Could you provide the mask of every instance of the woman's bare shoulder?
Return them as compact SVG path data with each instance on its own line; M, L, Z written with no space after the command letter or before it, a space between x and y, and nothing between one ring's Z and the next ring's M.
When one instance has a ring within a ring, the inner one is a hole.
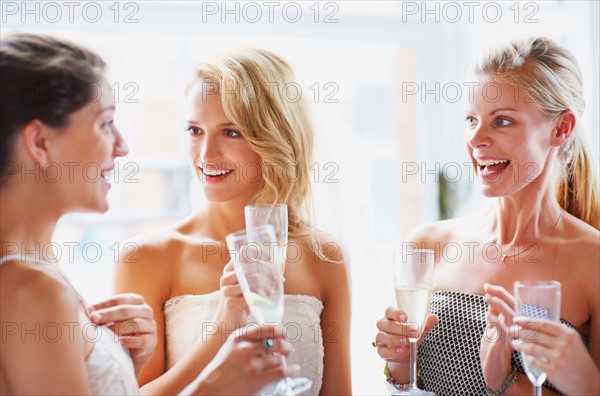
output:
M344 263L347 256L344 253L344 247L337 237L327 232L318 229L313 232L312 237L310 234L297 238L292 242L300 245L303 254L309 254L312 259L311 261L317 264L327 264Z
M191 221L190 218L185 218L176 222L155 230L135 236L124 243L121 256L121 263L136 263L143 262L145 266L163 263L165 259L172 261L174 255L179 253L189 237L185 231L187 224Z
M67 285L31 264L23 262L10 262L0 266L0 290L3 321L19 320L27 322L29 320L68 320L77 321L78 315L79 303L75 294Z
M563 234L565 243L569 245L569 250L571 251L580 258L585 257L589 257L591 262L597 265L600 261L600 230L598 230L581 220L569 214L565 214L565 224L563 228Z

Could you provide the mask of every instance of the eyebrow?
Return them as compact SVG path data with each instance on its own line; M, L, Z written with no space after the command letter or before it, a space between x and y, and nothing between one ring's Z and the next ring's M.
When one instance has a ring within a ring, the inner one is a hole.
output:
M104 108L99 110L97 113L97 115L99 115L104 112L113 110L114 112L115 108L115 105L113 104L114 105L110 105Z
M230 126L235 127L235 126L236 125L231 122L224 122L226 123L221 123L216 125L217 128L222 127L226 127ZM193 120L187 120L188 124L193 124L198 125L199 123Z
M514 108L506 107L508 108L504 108L496 109L490 112L490 115L492 115L496 113L496 112L503 111L518 111Z

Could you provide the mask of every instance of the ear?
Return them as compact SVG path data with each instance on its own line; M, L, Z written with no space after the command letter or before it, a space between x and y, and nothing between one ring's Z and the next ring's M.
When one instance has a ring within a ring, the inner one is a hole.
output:
M571 110L566 110L559 115L555 122L555 127L553 131L552 130L551 143L552 145L558 147L565 143L569 138L576 125L576 118Z
M49 153L49 144L51 129L45 124L39 120L35 119L26 124L22 129L22 135L25 146L32 159L42 167L46 166L51 161Z

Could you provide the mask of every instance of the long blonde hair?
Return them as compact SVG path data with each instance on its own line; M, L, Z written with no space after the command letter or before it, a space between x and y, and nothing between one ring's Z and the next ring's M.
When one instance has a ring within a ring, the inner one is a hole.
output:
M548 38L538 37L512 41L503 46L493 48L476 64L474 72L479 75L509 75L518 84L526 89L528 94L536 103L542 112L552 119L557 119L565 110L571 110L579 120L586 105L583 98L582 79L578 64L571 53ZM578 123L577 123L569 138L559 149L560 173L556 193L557 199L562 208L595 228L600 230L600 208L598 182L595 167Z
M310 214L311 199L310 164L312 158L314 134L312 124L298 84L291 68L281 57L269 51L257 49L248 49L220 56L202 65L196 70L195 77L220 95L225 115L239 130L250 146L261 158L263 185L253 199L254 205L283 203L288 205L289 236L309 235L311 229Z

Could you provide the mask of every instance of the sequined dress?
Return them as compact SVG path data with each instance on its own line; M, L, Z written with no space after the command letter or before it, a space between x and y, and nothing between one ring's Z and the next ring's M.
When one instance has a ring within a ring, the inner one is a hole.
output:
M487 395L483 374L480 363L480 342L486 327L486 314L488 306L485 302L483 296L449 291L435 291L432 296L432 300L430 312L438 315L440 321L425 337L418 350L418 364L421 370L423 386L425 390L433 391L437 396L470 395ZM513 352L512 361L518 372L525 373L518 352ZM558 392L547 380L544 386L554 391ZM561 319L562 323L572 328L571 324ZM582 336L583 341L587 346L588 342L586 337Z

